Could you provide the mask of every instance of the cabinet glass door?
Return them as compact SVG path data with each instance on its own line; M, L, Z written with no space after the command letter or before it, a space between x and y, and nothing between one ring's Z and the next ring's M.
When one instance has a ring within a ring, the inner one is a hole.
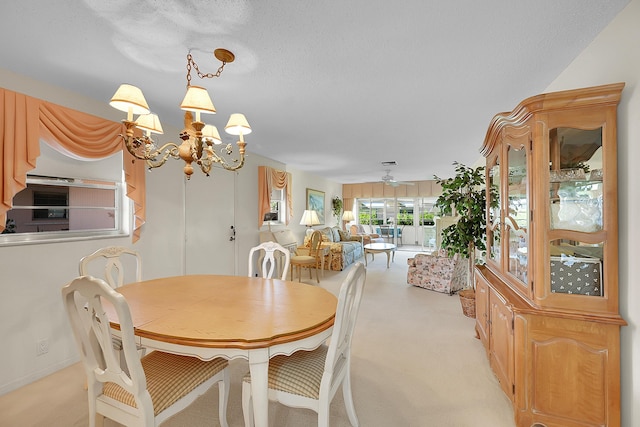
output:
M602 288L604 259L604 241L606 237L603 228L603 209L602 128L588 130L558 127L550 130L549 141L550 169L549 173L550 263L550 292L555 293L575 294L602 297L604 293Z
M500 234L501 217L500 214L500 191L501 187L500 182L500 167L499 160L496 155L494 159L494 164L488 169L488 184L490 189L494 189L487 194L488 202L488 222L487 233L488 259L500 265L500 255L501 251Z
M528 137L524 144L518 143L508 143L507 148L508 176L507 195L505 217L505 230L508 241L508 272L523 284L527 284L528 270L528 252L529 206L527 190L527 147Z

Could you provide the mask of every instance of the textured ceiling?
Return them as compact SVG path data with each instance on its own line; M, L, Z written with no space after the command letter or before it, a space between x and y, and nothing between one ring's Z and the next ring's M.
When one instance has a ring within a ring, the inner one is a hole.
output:
M108 102L120 83L126 82L141 87L150 106L162 121L182 129L182 117L178 107L185 91L186 55L190 48L202 72L215 72L219 65L210 52L222 46L236 53L236 61L226 66L221 78L193 82L208 88L219 113L208 121L222 128L231 112L244 112L254 131L247 139L249 151L286 163L289 167L314 173L344 183L380 180L385 170L380 161L397 161L390 173L398 180L420 180L453 174L452 162L475 163L489 122L495 113L512 109L522 99L542 92L626 4L629 0L549 0L527 1L499 0L422 0L224 1L198 0L78 1L22 0L0 5L0 67ZM160 141L177 140L171 135L162 135Z

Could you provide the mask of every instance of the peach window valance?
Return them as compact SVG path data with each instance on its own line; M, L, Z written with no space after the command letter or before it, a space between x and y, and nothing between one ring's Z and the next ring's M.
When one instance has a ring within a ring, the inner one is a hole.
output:
M0 189L0 231L6 222L6 212L11 209L14 195L26 187L26 177L28 172L36 167L36 161L40 154L40 139L57 150L78 159L97 159L107 157L124 149L123 141L119 135L124 133L124 125L12 91L0 88L0 104L2 108L0 115L0 152L2 156L0 163L0 175L2 182ZM128 152L123 155L127 195L133 202L134 212L133 243L139 239L141 226L145 223L145 168L143 162L132 162Z
M287 226L293 216L292 191L292 179L291 174L285 171L277 170L267 166L258 166L258 183L259 201L258 206L259 210L258 227L262 227L264 220L264 215L270 212L270 197L273 189L285 189L287 209L285 216L285 223Z

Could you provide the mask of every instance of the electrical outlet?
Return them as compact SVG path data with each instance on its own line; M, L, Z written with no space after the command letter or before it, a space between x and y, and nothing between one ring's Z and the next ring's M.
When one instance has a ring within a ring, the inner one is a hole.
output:
M48 339L42 339L38 341L37 340L36 354L37 356L42 355L48 353L49 349L49 343Z

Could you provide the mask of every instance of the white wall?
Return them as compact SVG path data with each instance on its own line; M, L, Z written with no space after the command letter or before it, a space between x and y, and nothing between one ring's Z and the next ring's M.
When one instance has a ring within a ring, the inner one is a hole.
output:
M0 395L29 383L79 360L76 348L62 306L60 288L78 275L78 260L102 246L113 245L131 246L143 255L143 279L182 274L184 267L184 186L181 162L170 160L167 164L147 174L146 222L142 229L142 238L133 245L129 237L21 246L0 247L0 286L3 296L0 300L0 366ZM260 164L286 170L286 165L251 153L249 139L247 163L237 174L236 183L237 195L224 194L225 188L216 187L215 174L229 172L216 170L210 177L212 191L217 192L221 203L235 203L237 274L247 275L246 259L250 248L259 243L257 219L258 214L257 169ZM107 100L100 102L0 69L0 87L15 91L119 122L123 118L121 113L108 106ZM330 198L341 193L341 185L300 171L292 171L294 216L291 228L303 243L304 227L298 224L305 206L305 191L308 187L327 192L327 216L330 221ZM44 338L49 339L49 353L36 357L36 342ZM165 139L179 132L165 126ZM202 248L214 252L216 248ZM251 138L261 138L257 133ZM191 179L204 179L200 176Z
M640 163L640 93L638 86L640 79L640 0L633 0L546 90L547 92L619 82L626 82L618 110L618 145L619 251L620 312L629 325L624 327L621 334L622 426L640 426L640 336L638 332L640 321L640 287L638 281L637 253L640 240L640 196L637 185L638 181L637 168Z

